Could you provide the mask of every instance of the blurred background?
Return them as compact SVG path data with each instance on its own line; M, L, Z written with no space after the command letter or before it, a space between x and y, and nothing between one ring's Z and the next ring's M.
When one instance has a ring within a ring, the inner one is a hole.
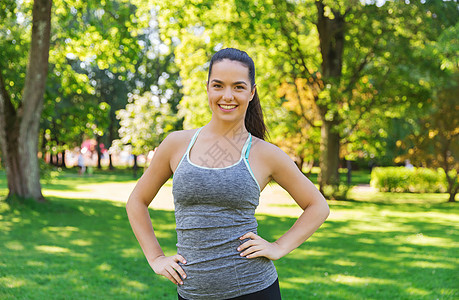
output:
M280 286L289 299L304 299L302 295L323 298L409 298L420 299L453 298L457 295L458 246L456 201L459 184L459 5L457 1L429 0L418 1L242 0L215 1L203 0L64 0L0 0L0 197L0 227L4 232L2 252L32 248L36 249L27 257L4 257L0 264L0 298L39 298L56 292L60 284L71 285L71 297L87 297L86 285L91 295L131 298L143 293L157 299L173 299L173 287L159 287L150 294L146 278L152 274L127 267L130 258L143 259L129 229L123 208L106 200L124 202L151 159L157 146L172 131L203 126L211 119L205 87L210 58L218 49L233 47L246 51L255 61L257 87L269 133L269 141L283 149L329 200L333 213L320 234L324 242L312 245L311 279L295 273L295 257L276 265L286 280ZM262 211L274 226L266 228L267 236L277 237L277 223L289 222L291 204L274 184L268 186ZM83 234L75 240L74 234L90 231L93 226L105 233L105 244L116 244L122 236L124 250L92 247L98 243L98 237ZM159 200L160 217L173 223L172 201L170 193ZM87 268L72 275L63 273L55 259L70 260ZM57 285L46 287L37 277L50 275L51 270L57 274L66 274ZM174 251L173 237L168 235L169 223L165 222L157 231L166 237L166 251ZM123 265L98 256L99 250L124 259ZM10 264L16 260L15 266L27 265L38 273L30 276ZM324 266L319 258L324 253L333 257L336 263ZM78 274L100 272L89 284ZM42 254L46 256L47 266L34 259ZM105 227L124 228L118 236ZM358 248L363 252L360 258L348 256ZM110 270L115 277L99 282ZM122 277L128 273L137 278L127 282ZM118 291L109 281L128 288ZM393 275L404 267L407 271L400 277ZM108 205L113 216L102 213ZM387 252L396 260L388 264ZM295 281L309 287L299 289ZM24 236L37 236L27 242ZM79 250L89 256L78 257ZM353 226L358 219L363 227ZM311 287L312 282L324 284Z

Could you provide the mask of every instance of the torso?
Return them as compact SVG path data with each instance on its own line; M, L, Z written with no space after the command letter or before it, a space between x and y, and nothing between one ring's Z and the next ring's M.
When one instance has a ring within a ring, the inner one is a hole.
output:
M247 137L247 132L235 141L226 139L224 137L216 138L206 138L204 135L200 134L197 141L190 152L190 160L197 165L205 166L206 162L211 167L220 167L234 164L239 158L240 152ZM249 162L255 177L262 191L271 179L269 166L267 165L265 157L269 148L270 144L256 137L252 136L253 139L249 157ZM177 150L171 153L170 164L170 168L174 174L179 163L186 151L190 141L198 129L192 129L175 132L178 136L175 148ZM231 155L232 159L223 160L223 166L221 161L212 161L206 152L216 144L217 143Z
M240 256L236 249L242 242L239 238L248 232L257 233L257 222L254 215L259 202L260 188L246 157L252 153L253 140L251 136L247 135L234 143L234 152L222 146L229 142L221 139L197 135L193 137L197 130L193 130L190 138L177 139L187 141L186 146L174 169L173 188L177 237L177 252L187 260L187 265L181 265L188 276L183 285L178 287L179 294L186 299L205 299L230 298L259 291L271 285L278 277L273 262L264 257L248 259ZM215 144L219 145L224 153L234 154L233 159L209 161L214 155L208 155L209 149L215 149ZM204 164L216 163L210 166Z

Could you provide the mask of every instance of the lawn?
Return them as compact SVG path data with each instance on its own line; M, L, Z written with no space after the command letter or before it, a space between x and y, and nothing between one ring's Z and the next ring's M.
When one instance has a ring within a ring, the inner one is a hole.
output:
M279 274L283 299L457 299L459 271L459 205L446 203L446 194L395 194L356 190L351 193L352 201L330 201L331 215L314 236L299 248L275 263ZM9 205L0 200L0 299L176 299L175 285L155 275L146 262L129 225L123 203L116 195L122 193L128 194L134 183L127 174L96 174L91 177L80 177L72 173L66 173L43 185L49 202L43 205ZM297 212L294 202L270 201L271 213L257 214L260 235L269 240L275 240L294 223ZM172 210L152 209L150 213L160 242L167 254L173 254L175 245L174 215ZM4 198L6 191L5 175L0 172L0 197ZM98 190L111 191L114 199L103 194ZM291 211L282 209L292 207Z

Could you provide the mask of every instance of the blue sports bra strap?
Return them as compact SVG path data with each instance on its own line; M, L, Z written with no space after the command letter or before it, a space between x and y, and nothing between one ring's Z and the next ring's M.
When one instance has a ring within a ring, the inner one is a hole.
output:
M251 147L252 141L252 136L249 132L249 136L246 142L246 145L243 147L247 148L245 150L245 159L248 160L249 155Z
M199 133L202 129L204 127L199 128L197 131L196 131L189 144L186 152L187 153L189 152L191 148L194 144L197 138Z

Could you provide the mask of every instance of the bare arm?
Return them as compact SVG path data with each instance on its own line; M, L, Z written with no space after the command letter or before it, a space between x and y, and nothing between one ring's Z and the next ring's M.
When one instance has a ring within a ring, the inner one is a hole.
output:
M240 254L249 258L264 256L273 260L279 259L298 247L310 237L323 223L329 215L329 208L325 199L309 179L303 175L291 159L281 149L271 145L265 160L269 167L270 176L287 191L304 211L291 228L274 243L269 243L253 233L247 233L241 239L251 238L239 248L240 251L245 250Z
M148 210L149 205L164 183L169 179L172 174L172 170L170 165L171 155L175 147L174 138L171 133L157 149L149 167L139 180L129 198L126 207L127 212L131 226L149 264L156 273L164 276L176 284L182 282L177 272L184 278L186 278L184 271L176 262L186 263L185 259L179 255L169 257L165 257L163 252L155 235Z

